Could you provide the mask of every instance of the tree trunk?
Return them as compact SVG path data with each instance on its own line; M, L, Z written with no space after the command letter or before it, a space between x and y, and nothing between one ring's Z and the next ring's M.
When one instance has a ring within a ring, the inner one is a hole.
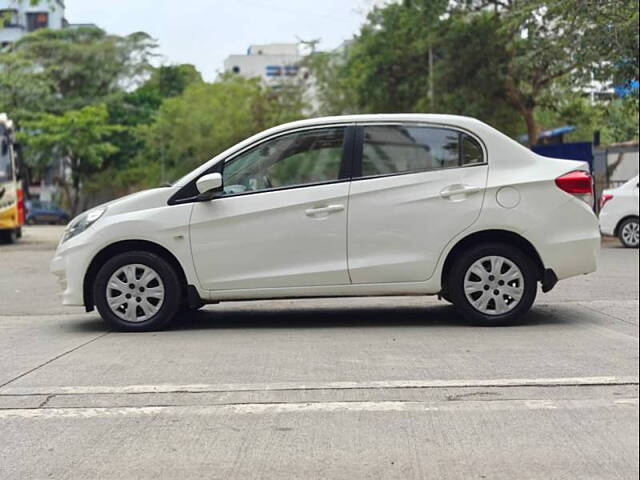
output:
M78 213L78 209L80 198L80 180L79 175L73 175L73 192L72 213L74 218Z
M535 146L538 142L538 137L540 133L540 129L534 117L534 113L533 108L522 107L521 112L526 125L528 136L528 142L530 146Z

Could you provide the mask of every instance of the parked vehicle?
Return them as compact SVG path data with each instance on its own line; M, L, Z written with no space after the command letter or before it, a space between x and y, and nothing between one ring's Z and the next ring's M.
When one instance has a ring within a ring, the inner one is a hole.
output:
M558 280L596 271L600 240L597 219L591 208L593 183L585 163L541 157L484 123L471 118L443 115L398 114L331 117L294 122L267 130L244 141L222 153L168 187L140 192L87 211L70 223L51 264L51 270L63 280L65 305L84 305L89 312L95 306L109 325L117 329L135 331L162 328L183 308L196 309L207 303L236 300L347 296L438 294L454 303L460 313L469 320L500 325L523 317L535 300L538 282L547 293Z
M0 243L14 243L22 234L22 226L24 222L24 209L23 194L17 173L17 161L14 149L15 139L15 133L13 121L8 118L6 114L0 112Z
M604 190L600 200L600 227L603 235L618 237L622 244L628 248L638 248L640 244L639 205L639 176L636 176L621 186L615 189Z
M66 225L70 219L70 215L64 210L54 203L46 202L42 202L35 200L30 200L25 203L26 207L26 223L31 225L36 224L47 224Z

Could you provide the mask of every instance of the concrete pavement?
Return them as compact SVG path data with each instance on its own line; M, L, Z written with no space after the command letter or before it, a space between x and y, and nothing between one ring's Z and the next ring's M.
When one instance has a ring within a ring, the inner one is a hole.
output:
M108 333L96 314L60 306L55 279L46 270L60 231L55 227L30 227L22 244L0 248L0 478L506 478L638 478L638 252L604 243L599 273L562 282L548 295L541 294L523 326L486 328L465 325L448 305L433 298L413 297L226 303L187 316L171 331L143 334Z

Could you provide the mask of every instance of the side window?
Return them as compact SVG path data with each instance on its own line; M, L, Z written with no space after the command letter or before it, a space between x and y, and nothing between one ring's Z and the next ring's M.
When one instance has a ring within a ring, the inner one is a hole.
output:
M286 135L266 142L240 155L225 165L223 173L224 191L226 195L332 181L339 180L345 127L314 130Z
M362 163L362 176L387 175L455 167L483 162L483 156L481 147L474 139L460 132L444 128L413 126L365 126Z
M462 140L462 150L461 154L462 160L461 165L469 165L476 164L484 162L483 152L481 146L476 140L469 136L465 134L461 134Z

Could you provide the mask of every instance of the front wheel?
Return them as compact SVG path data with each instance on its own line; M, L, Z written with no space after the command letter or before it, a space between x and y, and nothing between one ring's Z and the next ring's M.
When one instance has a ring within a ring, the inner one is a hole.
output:
M623 222L619 229L619 238L622 244L627 248L638 248L640 244L640 226L638 218L630 218Z
M448 279L448 292L455 307L465 319L476 323L499 325L515 322L528 312L534 302L537 291L537 269L533 260L518 249L507 244L491 243L471 248L460 255L451 270Z
M162 329L174 318L180 306L182 289L178 275L172 265L156 254L142 251L135 251L118 254L105 263L98 272L93 287L94 301L101 316L112 328L122 331L148 331Z

